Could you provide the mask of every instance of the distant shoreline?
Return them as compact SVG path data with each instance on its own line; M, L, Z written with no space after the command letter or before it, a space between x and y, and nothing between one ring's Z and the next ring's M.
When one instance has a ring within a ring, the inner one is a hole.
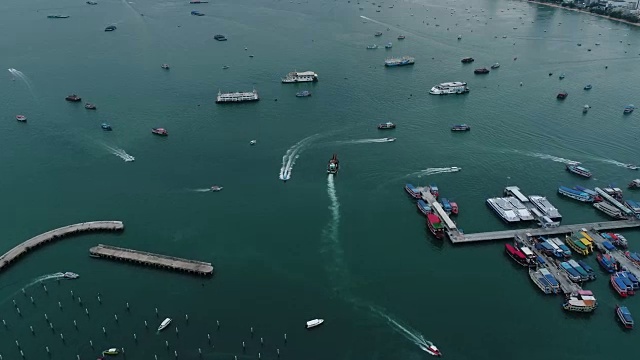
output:
M611 20L616 21L635 26L640 26L640 23L635 23L622 19L615 18L610 16L593 13L576 8L563 7L557 4L541 2L532 0L527 0L527 2L552 7L583 13L597 17L599 17Z

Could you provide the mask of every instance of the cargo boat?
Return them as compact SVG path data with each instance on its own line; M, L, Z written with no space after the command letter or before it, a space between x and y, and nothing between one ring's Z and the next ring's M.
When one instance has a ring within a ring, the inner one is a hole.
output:
M422 197L421 192L417 189L411 184L406 184L405 187L406 192L414 198L419 199L423 198Z
M443 239L444 237L444 226L442 223L440 218L436 215L432 213L428 214L427 215L427 224L429 229L434 236L439 239Z
M440 204L441 204L443 209L447 214L451 214L452 210L452 208L448 200L449 199L443 198L440 199Z
M594 203L593 206L607 215L615 219L625 219L626 217L622 214L621 210L615 207L614 206L604 202L597 202L599 203Z
M432 211L431 207L423 200L421 199L417 201L417 206L418 210L426 216L428 214L432 212Z
M530 201L545 215L549 217L550 219L555 220L560 220L562 217L557 208L556 208L548 201L546 197L535 195L531 195L533 196L529 196Z
M567 273L568 277L571 281L578 282L582 281L583 279L579 272L567 262L561 262L560 265L561 269L565 271Z
M621 280L617 274L617 273L610 275L610 282L615 291L620 295L620 296L625 298L628 297L627 288L626 284Z
M634 324L634 321L630 312L627 307L618 305L616 305L616 309L615 310L616 314L624 327L627 329L632 329Z
M563 305L563 308L568 311L579 312L590 312L594 311L597 307L597 301L595 297L591 291L587 290L580 290L574 293L571 293L566 301Z
M337 154L333 154L332 158L329 160L327 168L327 173L330 174L337 174L339 169L339 161L337 157Z
M614 261L610 254L597 254L596 256L598 264L600 265L602 269L609 273L613 273L616 269L615 268L615 259Z
M542 275L540 271L532 270L534 269L529 269L529 275L531 279L538 287L541 290L546 294L553 294L554 292L551 287L551 285L547 280L544 275Z
M585 193L591 196L592 197L594 202L598 202L603 201L602 197L595 191L591 189L585 188L581 186L574 186L574 189Z
M429 190L432 195L436 198L438 198L439 194L439 190L437 186L434 184L430 184L429 186Z
M594 202L594 198L590 195L582 191L577 190L569 188L564 186L560 186L558 189L558 193L565 196L570 198L576 200L583 202Z
M593 175L592 174L589 170L581 166L580 167L580 163L568 163L570 164L566 164L566 169L570 172L578 175L584 177L589 178Z
M550 285L553 293L555 294L560 293L561 289L560 290L560 285L556 278L550 273L548 269L544 268L540 268L539 271L545 278Z
M505 252L517 263L523 266L529 266L529 260L524 253L523 254L520 250L513 246L509 244L505 244Z

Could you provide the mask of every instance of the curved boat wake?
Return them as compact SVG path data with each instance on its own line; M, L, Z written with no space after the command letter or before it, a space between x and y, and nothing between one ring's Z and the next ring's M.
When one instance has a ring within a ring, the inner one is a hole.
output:
M0 304L1 305L3 304L11 298L15 297L15 295L16 295L23 290L26 290L31 287L35 285L43 282L49 280L57 279L61 279L65 277L63 272L58 272L56 273L46 274L35 278L25 285L19 290L15 292L8 297L1 301Z
M377 138L373 139L368 139L348 140L335 142L338 144L357 144L378 143L383 143L390 142L389 138Z
M412 342L422 350L428 352L427 348L433 344L424 337L421 333L407 325L404 325L399 322L386 313L381 309L377 307L370 305L369 307L372 313L378 316L387 322L393 330L400 334L408 340Z
M129 154L124 150L123 149L115 148L105 144L104 147L108 150L109 150L111 154L115 155L122 159L126 162L131 162L135 161L135 157Z
M538 158L540 159L551 160L555 162L558 162L568 164L573 163L577 163L577 161L572 160L547 154L539 153L528 152L524 152L525 155Z
M429 168L412 173L406 175L405 177L409 177L416 176L419 178L426 176L444 173L451 173L459 171L463 169L455 166L453 167L431 168Z
M320 135L318 134L314 134L303 139L291 147L285 154L282 159L282 165L279 174L279 179L285 181L289 180L291 177L292 170L295 163L301 153L310 142L314 139Z
M596 160L606 163L621 167L628 168L630 164L623 163L612 159L597 158Z
M13 80L18 79L20 79L27 87L33 98L35 99L35 95L32 88L30 80L28 79L26 75L20 71L14 68L9 68L8 71L12 74L13 78L12 77Z

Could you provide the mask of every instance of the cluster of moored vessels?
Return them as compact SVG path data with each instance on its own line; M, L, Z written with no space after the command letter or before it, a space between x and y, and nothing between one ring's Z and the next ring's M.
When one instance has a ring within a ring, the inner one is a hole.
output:
M226 103L237 103L258 101L260 98L258 93L254 88L253 91L247 92L228 92L224 93L219 91L215 102L221 104ZM284 78L280 79L282 83L297 83L318 82L318 74L312 71L301 71L303 72L294 71L289 73ZM311 96L311 92L307 90L296 92L296 97L307 97Z
M550 203L546 197L536 195L526 196L521 193L518 187L513 186L505 187L505 197L490 198L486 200L487 205L504 221L508 223L515 223L521 221L532 221L537 220L549 226L556 224L563 218L560 212Z
M597 187L593 190L580 186L576 186L572 188L561 186L557 189L559 194L570 198L576 200L587 203L592 203L595 208L614 219L626 219L632 217L640 218L640 201L629 199L623 199L623 191L619 188L612 186L601 188ZM633 181L629 186L631 189L636 188L635 183Z
M413 198L417 200L416 204L418 211L425 216L428 229L437 239L443 239L445 234L446 227L441 218L440 214L444 213L447 216L459 214L459 209L457 203L443 197L440 197L439 189L434 183L422 188L413 186L412 184L405 184L405 191ZM430 194L435 201L430 204L429 202L424 200L427 198L423 193L425 192Z

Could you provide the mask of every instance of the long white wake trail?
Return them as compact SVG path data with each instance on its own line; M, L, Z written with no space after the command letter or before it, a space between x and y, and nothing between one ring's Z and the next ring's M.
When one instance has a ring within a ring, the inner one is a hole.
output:
M135 161L135 157L129 154L124 150L123 149L115 148L105 144L104 147L108 150L109 150L111 154L118 156L126 162L130 162Z
M388 325L390 325L393 330L400 334L407 339L412 342L423 350L431 344L431 342L425 339L421 333L407 325L404 325L387 314L382 310L374 306L368 306L373 313L386 321Z
M12 74L13 78L14 81L16 78L21 80L27 87L33 97L35 98L35 97L31 84L31 82L26 75L20 71L14 68L9 68L8 71Z
M370 139L363 139L351 140L339 141L336 143L341 144L357 144L378 143L384 143L389 142L391 141L387 138L375 138Z
M315 134L301 140L290 148L285 154L282 159L282 165L279 174L279 179L285 181L290 179L293 167L296 161L299 157L301 153L310 142L314 139L319 136L319 134Z
M462 170L462 168L453 166L455 167L430 168L429 168L412 173L406 175L406 177L416 176L419 178L426 176L444 173L450 173L457 172Z
M30 281L30 282L23 286L21 290L15 292L5 299L0 302L0 305L3 304L11 298L12 298L20 292L20 291L25 290L35 285L43 282L48 280L65 278L64 277L64 273L60 272L49 274L48 274L40 276Z
M540 153L526 152L528 153L524 153L529 156L538 158L540 159L551 160L555 162L558 162L567 164L572 163L576 163L576 161L560 157L547 154Z
M324 236L326 244L325 251L330 251L331 261L326 264L334 264L329 270L329 272L333 282L339 282L338 287L343 287L349 283L348 271L344 263L344 255L339 240L340 209L340 205L335 187L334 178L334 174L329 174L327 178L327 191L330 201L329 209L331 213L331 218L324 231Z

